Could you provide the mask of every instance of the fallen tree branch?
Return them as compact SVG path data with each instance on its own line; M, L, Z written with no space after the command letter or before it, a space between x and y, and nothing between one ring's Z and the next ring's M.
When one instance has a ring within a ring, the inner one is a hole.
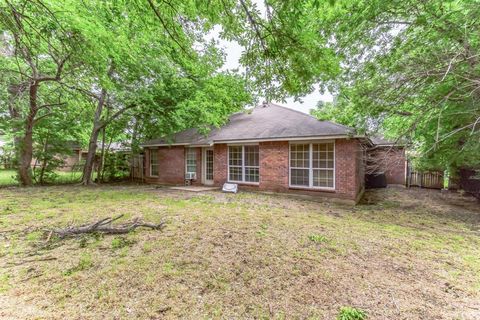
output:
M46 230L48 233L48 240L51 238L52 234L57 236L61 238L69 237L78 235L97 232L107 234L123 234L128 233L140 227L149 228L155 230L162 230L165 226L165 222L163 221L158 224L156 224L140 221L139 219L135 219L131 222L116 226L112 226L111 223L125 216L122 214L113 218L105 218L98 221L94 223L78 226L73 226L63 229L58 229Z
M10 266L17 266L22 265L28 263L36 262L40 262L56 260L58 259L55 257L43 257L45 258L33 259L29 259L16 262L8 262L7 265Z

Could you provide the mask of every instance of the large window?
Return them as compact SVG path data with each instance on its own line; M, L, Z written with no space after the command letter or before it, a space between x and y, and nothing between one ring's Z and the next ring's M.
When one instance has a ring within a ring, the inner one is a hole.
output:
M159 173L158 168L158 150L156 149L150 149L150 176L158 176Z
M334 142L330 143L290 144L290 185L294 187L319 188L334 188Z
M229 146L228 153L229 163L228 169L229 181L235 182L258 183L259 181L259 149L258 145L246 145L244 146Z
M193 148L187 148L186 151L186 173L195 173L196 171L196 150Z

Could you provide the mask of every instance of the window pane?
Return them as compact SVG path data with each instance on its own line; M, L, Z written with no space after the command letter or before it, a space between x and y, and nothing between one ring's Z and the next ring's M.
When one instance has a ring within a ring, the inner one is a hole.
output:
M333 143L325 143L321 144L312 144L312 168L333 168L333 163L334 155L333 148Z
M244 156L245 162L245 166L259 166L259 146L245 146L244 149L245 154Z
M308 168L309 166L309 145L307 144L292 144L291 147L291 152L290 156L291 162L291 167L302 168Z
M327 165L326 168L334 169L332 168L334 168L334 164L333 157L327 161Z
M242 166L242 146L229 146L229 165Z
M229 151L229 181L248 182L259 182L259 146L248 145L246 146L229 146L228 153ZM243 157L241 156L243 151Z
M157 164L158 162L158 150L154 149L155 150L151 150L150 155L150 160L151 164Z
M333 187L333 170L314 169L313 172L313 186L318 187Z
M307 169L291 169L291 185L300 186L309 186L309 170Z
M245 170L245 181L248 182L259 182L259 168L246 167Z
M157 176L158 174L158 150L154 149L151 149L150 152L150 174L153 176Z
M229 167L229 180L232 181L242 181L242 168L240 167Z
M242 146L229 146L229 180L232 181L242 181Z
M187 173L196 172L196 150L193 148L188 148L186 154L186 171Z
M213 180L213 150L206 150L206 173L205 171L206 176L206 180Z

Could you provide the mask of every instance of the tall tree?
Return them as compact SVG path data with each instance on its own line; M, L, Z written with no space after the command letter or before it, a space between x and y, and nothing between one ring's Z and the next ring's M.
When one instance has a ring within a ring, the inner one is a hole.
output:
M320 15L325 29L321 31L332 38L332 45L343 58L344 73L335 82L338 98L334 112L330 107L319 110L322 117L330 115L340 119L339 113L343 113L345 122L355 122L366 130L378 128L391 137L406 137L416 152L419 166L443 169L468 165L480 165L480 139L480 36L478 32L480 25L480 6L478 1L430 1L409 0L405 1L340 1Z
M83 36L86 55L82 59L86 64L87 73L91 76L86 79L81 90L94 97L96 105L82 182L86 184L91 184L93 167L99 135L106 127L129 111L138 112L155 102L154 108L163 110L165 114L186 106L179 103L182 97L172 97L177 102L166 106L151 99L164 92L163 87L169 86L168 82L174 80L193 98L202 85L208 83L209 79L217 77L217 70L222 64L222 56L212 43L206 43L200 32L203 24L195 13L182 17L185 21L181 29L159 23L159 17L167 11L158 12L140 2L125 3L121 2L108 3L103 1L77 2L73 1L72 5L75 11L82 16L90 17L87 23L93 23L94 27L88 28L84 24L75 26ZM214 124L221 109L213 107L218 100L214 94L210 94L210 107L202 103L201 107L210 114L210 118L202 118L207 123L200 123L200 116L196 124ZM249 101L243 99L236 101L222 99L222 106L231 112L239 103L244 104ZM224 93L225 89L220 87L213 88L207 87L214 92ZM70 25L76 24L78 20L66 21ZM246 86L240 86L237 91L244 92ZM176 14L168 19L182 18ZM58 5L63 9L57 11L64 11L63 4ZM234 75L223 76L234 79ZM103 36L99 43L98 34Z
M36 122L50 114L52 109L63 105L58 90L59 83L71 68L71 57L74 50L75 35L51 24L52 15L37 3L26 1L12 3L5 0L0 6L0 32L4 33L11 40L6 42L13 47L12 54L5 54L0 57L0 65L4 72L9 74L10 83L4 83L8 88L9 97L6 104L9 118L13 124L12 128L16 146L19 166L18 170L20 183L25 186L32 185L31 165L33 150L33 133Z
M10 126L17 136L21 135L19 146L21 157L20 175L23 185L31 185L30 165L33 133L37 116L46 117L58 107L73 108L73 104L60 100L65 93L71 91L82 93L82 106L86 100L92 105L87 162L84 169L83 184L92 182L92 170L99 136L110 124L126 116L135 119L137 137L152 135L142 127L153 129L152 122L162 123L162 128L154 130L165 133L189 126L196 126L206 130L225 121L228 114L241 108L251 100L250 91L271 98L281 99L291 95L298 97L313 90L313 84L335 78L339 70L338 58L329 46L329 37L318 33L321 26L316 16L309 13L321 10L320 1L297 2L266 1L264 13L252 0L227 0L208 2L192 0L135 0L131 1L71 0L58 1L50 0L1 0L1 32L6 34L14 53L12 57L3 56L1 63L14 77L9 83L11 102L8 106ZM240 61L246 71L243 75L218 72L223 62L223 54L215 42L207 42L205 35L218 25L222 27L221 38L236 41L245 48Z

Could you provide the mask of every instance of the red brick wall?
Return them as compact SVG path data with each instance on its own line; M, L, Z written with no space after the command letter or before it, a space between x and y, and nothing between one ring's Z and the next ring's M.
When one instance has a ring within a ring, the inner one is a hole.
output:
M259 146L260 171L260 179L259 188L264 190L283 191L283 192L288 190L288 186L289 180L288 176L289 164L289 145L288 141L274 141L270 142L261 142Z
M342 197L350 199L356 199L357 195L361 190L364 179L361 176L361 154L360 145L356 139L337 139L335 142L335 193Z
M170 147L160 147L157 149L146 149L145 155L146 157L146 165L145 167L146 171L145 176L147 182L154 183L177 184L184 184L185 164L185 148L182 146L172 146ZM158 177L154 177L150 176L150 152L158 152L159 173Z
M228 155L227 157L228 148L226 144L215 144L214 147L214 185L223 185L227 180L228 169L227 165Z
M355 139L340 139L335 141L335 183L336 189L331 191L325 191L306 189L289 189L289 141L281 141L261 142L259 145L260 169L260 181L258 189L265 190L283 192L293 192L311 194L319 194L353 200L364 190L364 169L362 157L363 155L359 142ZM214 145L214 177L215 185L221 185L227 181L228 168L227 167L227 156L228 148L226 144ZM254 186L251 188L258 188Z
M289 181L289 141L279 141L263 142L259 144L260 172L260 183L257 189L284 192L298 192L312 194L321 194L353 200L363 191L364 185L363 155L360 144L357 139L336 139L335 144L335 190L329 191L317 191L308 189L302 190L290 189L288 185ZM146 159L147 181L151 182L181 184L184 182L185 160L185 147L162 147L158 149L159 155L159 178L149 178L149 150L145 153ZM227 181L228 167L228 148L226 144L216 144L214 148L214 184L219 186ZM202 157L201 148L197 148L197 184L201 183Z

